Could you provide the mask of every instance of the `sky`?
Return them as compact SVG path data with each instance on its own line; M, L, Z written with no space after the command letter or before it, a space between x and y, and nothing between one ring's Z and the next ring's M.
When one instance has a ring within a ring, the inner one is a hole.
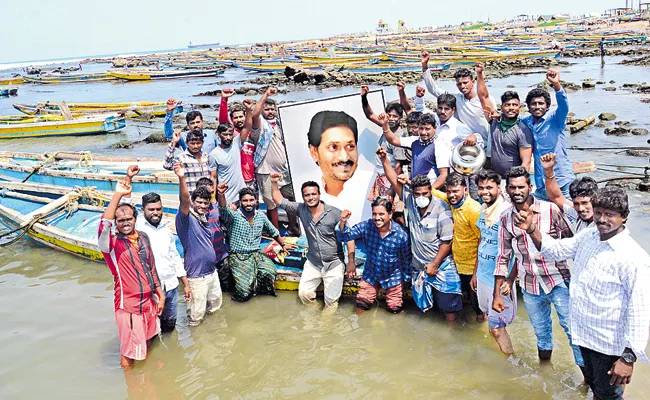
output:
M547 0L543 1L499 0L466 0L448 3L437 0L422 1L376 0L201 0L186 1L172 0L48 0L29 3L13 0L3 0L3 27L0 39L0 63L172 49L185 48L189 42L231 44L316 38L346 33L373 31L381 17L395 30L399 19L403 19L409 28L458 24L465 21L487 20L496 21L521 14L547 14L566 13L577 15L625 6L625 0ZM458 9L447 4L463 4Z

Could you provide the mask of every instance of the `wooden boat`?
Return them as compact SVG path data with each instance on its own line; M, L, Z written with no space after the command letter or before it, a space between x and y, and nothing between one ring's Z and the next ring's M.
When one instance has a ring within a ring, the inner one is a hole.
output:
M21 115L16 115L0 116L0 124L21 123L45 122L52 121L62 121L66 119L61 115L52 115L48 114L42 115L29 115L23 114Z
M171 79L195 77L208 77L223 74L224 70L221 68L213 68L209 69L185 70L142 70L114 69L108 70L109 74L116 78L129 81L157 80L162 79Z
M297 69L304 69L315 70L322 69L322 66L317 64L291 63L279 63L275 64L267 63L258 64L252 63L240 63L234 62L233 65L234 67L243 69L247 71L256 72L284 72L285 68L289 67Z
M44 246L90 260L103 262L103 256L97 245L97 234L101 217L110 200L109 196L88 188L77 188L67 191L45 188L32 184L0 182L0 222L18 235L16 240L24 236ZM284 258L282 265L277 263L276 290L297 290L305 258L304 252L306 241L304 237L296 240L299 247ZM358 284L358 278L351 280L346 280L344 284L344 294L355 294ZM175 233L174 214L166 212L162 217ZM261 249L265 248L271 239L264 239L261 244ZM359 277L363 270L358 270ZM359 263L364 262L360 258Z
M351 64L345 65L342 69L349 72L372 74L373 73L399 72L410 71L421 71L422 67L420 63L396 63L394 64L378 64L374 65L362 64ZM433 65L428 68L432 71L442 71L450 69L450 64L443 64L441 65Z
M381 61L388 60L387 56L381 53L365 54L352 54L333 56L316 56L304 54L298 55L303 62L313 63L323 65L342 65L351 63L368 62L373 59Z
M91 135L111 133L123 129L126 125L126 121L125 117L116 115L100 115L70 119L72 120L55 121L0 124L0 139L10 139L34 137L49 137L68 136Z
M133 191L139 193L155 192L161 194L178 194L178 180L173 172L162 169L163 160L151 158L119 157L113 156L100 156L87 153L56 152L43 154L0 151L0 180L19 182L24 181L41 184L72 188L77 187L94 187L98 190L105 191L115 191L116 184L123 178L128 165L137 164L141 167L141 173L133 179Z
M24 79L28 82L32 83L51 84L69 83L90 82L103 81L116 80L116 78L105 72L97 72L93 73L79 73L57 74L44 74L37 76L25 76Z
M0 85L10 85L21 84L26 82L25 78L21 76L16 76L18 77L0 77Z
M138 115L143 114L151 114L155 116L164 116L166 112L166 103L162 102L127 102L123 103L66 103L72 115L114 112L133 112ZM49 114L61 114L59 104L47 102L40 102L35 104L13 104L14 108L26 114L32 115Z

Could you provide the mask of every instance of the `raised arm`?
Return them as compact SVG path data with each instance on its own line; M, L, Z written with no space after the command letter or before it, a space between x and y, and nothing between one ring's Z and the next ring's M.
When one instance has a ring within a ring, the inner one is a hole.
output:
M394 146L401 147L400 137L399 137L393 133L388 124L389 118L386 113L381 113L380 115L376 116L377 124L382 127L383 133L388 143L392 144Z
M260 99L255 105L252 116L252 129L259 129L262 125L262 116L261 116L264 104L268 97L277 94L277 88L273 87L269 87L265 92Z
M271 181L272 189L272 196L273 202L279 205L281 204L284 199L284 197L281 192L278 186L278 183L281 178L281 174L277 173L270 173L269 177Z
M189 187L187 185L185 175L185 168L181 162L176 162L173 167L175 173L179 180L179 203L180 201L179 211L186 215L189 213L191 202Z
M413 111L405 91L405 83L401 81L396 84L399 97L399 101L404 110L407 115L411 113Z
M226 182L221 182L216 186L217 198L219 207L227 207L228 205L225 194L228 188L228 183Z
M164 134L168 139L172 140L174 131L173 130L173 117L176 113L177 108L181 102L171 98L167 101L166 106L167 108L164 123ZM184 151L187 147L182 137L176 142Z
M433 78L429 69L428 70L428 65L430 58L429 52L422 51L421 56L422 69L423 73L423 78L425 85L427 89L432 95L436 97L446 92L438 86L436 82Z
M385 175L388 180L393 188L400 198L404 197L403 196L403 186L398 180L398 175L392 166L388 157L385 147L381 146L375 151L382 163L384 170Z
M221 98L219 110L218 120L219 124L226 122L231 122L229 114L228 105L228 99L235 94L234 90L229 88L224 88L221 92Z
M556 157L554 153L548 153L540 157L542 165L544 169L546 193L550 201L557 205L562 211L565 205L573 206L572 202L565 198L555 178L554 167L556 163Z
M485 82L484 73L485 64L478 62L475 65L475 69L477 76L477 93L483 109L487 115L488 110L491 115L495 110L492 104L487 86Z
M547 72L546 77L555 91L555 95L557 104L557 108L553 114L553 118L556 124L563 127L566 125L566 119L568 115L569 111L568 99L566 93L563 89L561 85L560 76L559 72L551 69Z
M364 114L366 118L374 123L379 126L383 126L377 115L373 111L368 101L367 96L369 89L367 85L361 85L361 95L362 107Z
M125 196L130 196L132 190L130 185L122 181L121 181L116 184L116 189L110 202L103 214L102 218L108 220L115 220L115 212L120 203L121 199Z
M172 137L172 138L165 155L165 160L163 166L164 169L168 170L172 170L175 162L176 162L174 154L175 153L176 145L181 139L182 141L181 135L181 131L174 131Z
M242 146L247 139L250 135L252 129L253 119L253 101L250 99L246 99L242 102L246 110L245 113L245 121L244 126L241 131L240 135Z

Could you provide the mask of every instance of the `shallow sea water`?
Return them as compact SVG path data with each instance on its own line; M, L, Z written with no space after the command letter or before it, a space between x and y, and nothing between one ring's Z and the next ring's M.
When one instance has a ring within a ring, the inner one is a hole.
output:
M155 342L147 359L125 374L119 366L119 345L113 313L112 277L104 264L86 261L21 240L9 247L0 248L0 361L0 399L271 399L280 398L303 399L474 398L497 399L580 399L589 396L580 384L581 375L573 360L565 335L554 316L555 348L552 365L539 365L534 334L520 300L517 319L509 329L517 355L508 359L501 355L487 328L474 322L471 313L463 315L458 325L450 328L439 313L423 314L411 306L401 315L391 315L381 306L361 315L354 314L352 299L343 299L337 313L323 315L322 306L308 308L300 304L295 293L280 293L276 299L266 296L241 304L225 299L223 308L196 328L189 329L182 311L176 331ZM211 79L126 84L110 83L52 86L21 85L20 97L0 100L0 114L11 114L11 102L33 102L38 100L99 101L164 100L173 95L188 103L216 102L218 98L190 97L195 93L218 88ZM139 140L139 130L131 125L123 134L71 139L34 139L3 142L3 149L16 151L89 150L100 153L163 157L164 145L141 145L129 150L107 150L107 146L123 138ZM593 91L569 93L570 109L580 117L610 111L642 128L650 123L648 105L638 101L642 96L623 91L605 92L600 87ZM574 82L586 78L630 84L647 79L649 68L608 65L601 71L597 59L584 59L562 70L563 79ZM630 191L632 211L628 225L636 240L650 252L650 196ZM647 137L606 138L601 129L594 128L568 138L569 146L644 146ZM630 157L607 152L570 151L572 160L647 166L647 158ZM630 399L649 399L650 365L638 364L626 393ZM522 93L544 77L536 74L489 81L489 86L496 98L511 83ZM279 96L279 100L298 100L348 93L356 89L311 90ZM396 97L393 88L385 88L389 101ZM242 78L243 74L227 73L226 80ZM445 81L442 86L454 91L453 81ZM600 179L614 174L601 172L594 174ZM152 130L140 128L145 136ZM153 125L160 131L163 122Z

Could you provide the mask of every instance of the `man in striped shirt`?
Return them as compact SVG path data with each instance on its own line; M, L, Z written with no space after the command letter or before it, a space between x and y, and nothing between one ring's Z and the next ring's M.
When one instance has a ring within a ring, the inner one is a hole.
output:
M509 169L506 174L506 189L512 203L511 207L503 212L500 222L499 235L499 250L495 272L495 283L493 309L498 312L503 312L500 288L506 278L511 257L514 252L524 299L524 304L537 338L538 353L540 360L550 360L553 348L551 305L555 307L561 325L571 341L568 323L569 305L569 295L568 282L570 278L570 272L566 261L549 261L536 251L524 231L515 226L514 219L515 214L522 210L533 214L534 220L539 229L556 239L573 236L571 230L557 206L552 203L538 200L531 195L532 186L528 172L522 166L516 166ZM572 346L576 364L582 369L584 365L578 346Z
M629 212L628 199L624 189L617 187L607 187L598 190L593 197L595 227L586 228L571 239L555 240L539 230L532 215L521 210L515 217L516 226L529 234L535 246L548 259L558 260L573 259L574 278L571 287L571 300L570 323L574 344L579 345L585 361L586 380L594 391L594 399L622 399L623 385L630 383L634 364L637 358L645 362L650 362L646 353L650 327L650 296L647 291L650 281L650 256L631 236L625 225Z
M174 132L165 157L165 162L163 167L168 170L173 170L175 162L181 162L185 173L185 179L190 192L191 193L196 189L198 180L203 177L207 177L215 181L217 180L217 168L216 161L209 154L202 150L203 143L204 139L203 134L200 130L192 130L187 134L186 139L187 149L177 157L174 156L177 144L181 138L181 131Z

